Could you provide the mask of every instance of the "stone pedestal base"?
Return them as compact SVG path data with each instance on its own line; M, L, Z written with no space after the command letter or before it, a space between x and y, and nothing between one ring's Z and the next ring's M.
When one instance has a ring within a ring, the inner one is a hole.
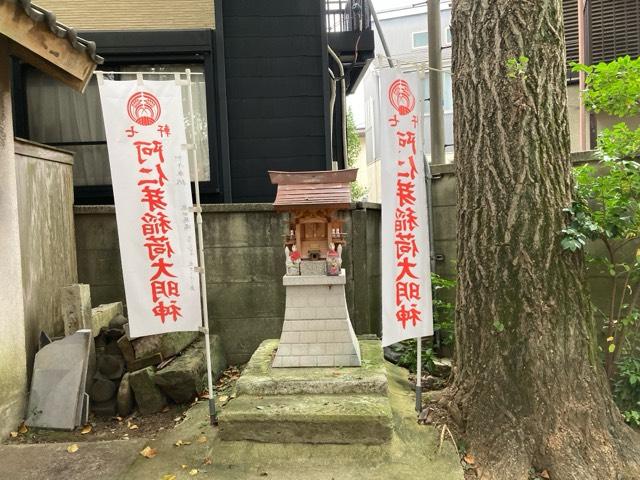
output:
M286 311L280 343L272 367L308 367L361 366L360 348L349 318L344 288L346 281L345 270L338 276L283 276L283 283L286 288Z
M389 400L387 375L381 342L377 340L361 340L359 344L365 368L272 368L272 353L279 346L277 340L265 340L256 351L237 382L237 395L219 414L219 436L224 441L244 440L273 443L360 444L374 445L390 442L393 432L393 418Z

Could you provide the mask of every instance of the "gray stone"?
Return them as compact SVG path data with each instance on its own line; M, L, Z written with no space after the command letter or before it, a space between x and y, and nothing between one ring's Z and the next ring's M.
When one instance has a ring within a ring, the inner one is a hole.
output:
M300 275L305 276L319 276L326 275L326 261L324 260L315 261L309 260L303 260L300 265Z
M86 379L92 342L90 330L81 330L65 338L47 345L36 354L26 424L32 427L72 430L82 422Z
M141 370L131 373L129 377L130 385L134 393L136 402L140 413L145 414L152 414L161 411L166 405L166 397L154 382L155 373L153 367L148 367Z
M74 284L62 288L62 313L65 335L70 335L81 329L91 329L91 306L90 287L86 284Z
M128 323L128 319L123 315L121 314L117 314L109 323L109 328L118 329L124 329L124 325Z
M154 380L165 394L177 403L185 403L191 400L206 387L206 355L204 338L202 338L186 349L168 365L162 369L157 371ZM215 380L227 366L225 355L220 338L216 335L210 335L212 362L212 375Z
M116 392L116 385L114 382L103 377L98 376L93 382L90 392L91 399L95 402L104 402L109 400L113 398Z
M114 417L117 411L116 400L112 399L105 402L94 402L91 407L92 411L96 416L105 417Z
M122 302L114 302L116 303L103 304L96 307L91 310L91 328L94 337L98 336L102 328L110 326L110 322L118 315L122 315L123 311L123 307Z
M452 360L447 358L436 358L433 360L434 366L434 374L441 377L447 378L450 376L452 367Z
M167 334L153 335L130 340L134 350L135 358L138 359L149 357L157 353L161 354L163 360L171 357L179 353L195 341L199 333L197 332L176 332Z
M124 373L125 367L125 363L124 358L120 355L103 354L97 357L97 368L101 375L110 380L120 379Z
M117 397L117 407L118 415L122 417L128 416L132 412L134 405L134 401L133 392L130 385L130 373L127 372L123 377L118 388Z

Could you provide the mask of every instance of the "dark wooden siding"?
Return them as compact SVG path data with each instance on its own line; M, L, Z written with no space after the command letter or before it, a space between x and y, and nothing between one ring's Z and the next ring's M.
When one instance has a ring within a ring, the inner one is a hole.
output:
M224 41L232 196L234 202L272 202L277 189L269 182L267 170L325 170L327 165L326 137L324 112L325 88L323 33L323 5L321 0L223 0Z
M626 55L637 58L640 54L640 0L588 0L586 11L586 20L588 31L588 45L587 54L589 63L607 62ZM564 0L563 5L567 51L567 58L569 62L578 60L578 25L577 0Z

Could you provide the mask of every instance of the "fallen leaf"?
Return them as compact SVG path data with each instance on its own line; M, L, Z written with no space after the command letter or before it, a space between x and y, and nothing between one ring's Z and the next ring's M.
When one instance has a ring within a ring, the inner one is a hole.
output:
M540 473L540 477L544 478L545 479L550 479L550 476L547 470L545 469Z
M76 453L74 452L78 451L79 447L77 444L73 444L69 446L68 445L67 449L66 449L68 453Z
M119 416L116 416L115 418L118 422L122 422L123 420L123 418Z
M92 430L92 426L90 425L85 425L81 431L80 433L83 435L90 433Z
M28 432L28 430L27 426L23 423L22 423L19 428L18 431L20 434L24 434Z
M203 459L203 464L207 465L211 465L212 463L212 459L209 457L205 457L204 461Z
M148 446L146 446L143 450L139 452L140 454L141 455L145 457L150 459L155 457L157 454L157 450Z
M169 407L167 406L165 406L162 410L162 411L160 412L165 413L169 411Z
M175 423L176 422L180 422L182 419L182 417L177 417L173 419Z
M224 395L218 397L219 402L224 403L228 401L230 396Z
M12 438L16 438L18 436L18 432L17 431L14 431L10 432L10 437Z
M128 424L128 427L130 430L134 430L139 429L138 425L134 424L130 424L129 426Z
M193 442L187 441L178 440L174 445L177 446L189 445Z
M170 474L166 474L161 477L161 480L176 480L176 475Z
M466 463L470 465L474 465L475 463L475 459L473 455L469 453L467 453L463 458L463 459Z
M261 410L265 409L264 408L263 406L256 406L256 409Z
M190 476L194 476L198 474L199 473L198 469L194 469L196 468L192 469L188 472Z
M202 435L197 440L198 443L206 443L208 440L206 436Z

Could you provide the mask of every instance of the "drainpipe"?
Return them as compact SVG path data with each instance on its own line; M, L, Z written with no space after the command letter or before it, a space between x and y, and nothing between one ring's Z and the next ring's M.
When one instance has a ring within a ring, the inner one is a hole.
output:
M443 85L441 33L441 17L440 0L428 0L428 46L429 54L430 122L431 158L431 164L436 165L445 163L444 121L443 106Z
M342 149L345 168L347 168L348 157L347 140L347 127L346 123L347 118L346 109L347 108L346 101L346 86L344 66L334 51L329 46L328 48L329 53L338 65L340 76L334 80L335 84L340 79L341 89L342 119L342 134L343 142ZM330 132L333 139L333 127ZM333 114L332 112L331 117L333 122ZM333 97L335 102L335 92Z
M372 2L369 0L369 4L371 13L378 33L380 37L381 42L390 68L394 67L389 48L378 18L377 13Z
M579 78L579 147L581 151L587 151L586 135L587 117L585 104L582 98L582 93L586 87L586 79L585 72L579 71ZM578 32L579 54L579 63L584 64L586 60L585 49L585 4L584 0L578 0Z

